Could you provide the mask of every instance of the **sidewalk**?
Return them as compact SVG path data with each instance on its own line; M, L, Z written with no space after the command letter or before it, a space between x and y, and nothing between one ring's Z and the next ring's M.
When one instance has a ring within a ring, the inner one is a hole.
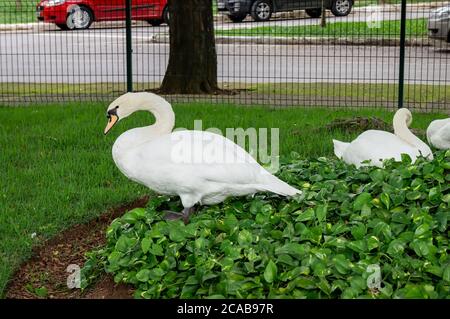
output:
M234 44L257 45L335 45L376 46L400 46L400 40L396 38L385 38L341 37L337 38L329 37L296 37L294 38L284 37L250 36L216 36L215 38L216 44ZM406 38L406 46L414 47L435 46L436 44L436 40L425 38ZM147 38L140 37L137 43L169 44L169 35L153 35ZM437 42L439 45L442 41Z

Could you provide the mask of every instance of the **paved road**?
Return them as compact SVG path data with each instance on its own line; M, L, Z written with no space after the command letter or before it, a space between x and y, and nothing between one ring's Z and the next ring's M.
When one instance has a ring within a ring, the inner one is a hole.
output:
M219 62L219 80L227 82L257 83L268 82L362 82L385 83L396 81L398 72L398 48L393 47L312 45L245 45L222 44L218 46ZM120 28L96 28L87 31L65 32L44 28L37 32L0 32L0 82L12 82L33 83L42 82L75 83L110 82L123 82L125 78L125 37L124 30ZM134 80L138 82L161 82L167 64L169 48L167 44L152 43L152 35L168 32L166 27L155 28L139 26L133 29L134 73ZM406 79L411 83L450 84L450 52L446 50L437 50L431 47L409 47L407 51ZM281 24L308 24L317 23L317 19L298 19L267 22ZM245 22L238 24L224 23L218 24L217 28L224 28L261 25L253 22ZM364 21L366 12L346 18L339 18L339 21L358 18ZM382 18L391 19L394 13L390 12Z

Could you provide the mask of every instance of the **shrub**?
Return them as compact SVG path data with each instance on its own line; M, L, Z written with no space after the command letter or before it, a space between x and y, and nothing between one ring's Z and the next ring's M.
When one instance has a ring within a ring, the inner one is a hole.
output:
M165 221L161 219L163 209L178 210L182 208L178 199L161 196L154 196L145 209L135 209L112 222L107 232L107 246L92 253L83 270L84 286L98 275L99 269L113 275L116 282L128 283L136 288L135 297L142 298L442 298L449 296L450 265L447 253L448 247L447 222L450 212L450 151L437 153L433 161L419 160L413 164L408 156L404 156L402 162L387 161L384 169L365 167L359 169L331 159L304 160L296 158L283 164L279 176L292 185L302 189L304 194L288 199L270 194L229 199L220 205L201 207L186 226L180 221ZM377 270L380 271L381 286L376 284Z

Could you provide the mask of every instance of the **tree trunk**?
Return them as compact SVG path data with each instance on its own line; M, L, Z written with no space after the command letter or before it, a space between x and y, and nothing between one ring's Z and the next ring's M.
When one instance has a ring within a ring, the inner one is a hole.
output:
M16 10L18 10L22 9L22 2L21 0L17 0L15 1L16 5Z
M163 82L159 91L167 94L210 94L218 91L217 78L217 57L215 45L213 17L212 10L212 0L168 0L170 20L170 51L168 67Z

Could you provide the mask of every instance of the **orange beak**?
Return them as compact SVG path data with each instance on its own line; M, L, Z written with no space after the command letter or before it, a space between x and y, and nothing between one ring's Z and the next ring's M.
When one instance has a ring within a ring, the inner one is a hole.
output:
M105 135L109 132L112 127L116 124L118 120L118 117L119 116L111 114L113 115L110 115L109 120L105 129L104 132Z

